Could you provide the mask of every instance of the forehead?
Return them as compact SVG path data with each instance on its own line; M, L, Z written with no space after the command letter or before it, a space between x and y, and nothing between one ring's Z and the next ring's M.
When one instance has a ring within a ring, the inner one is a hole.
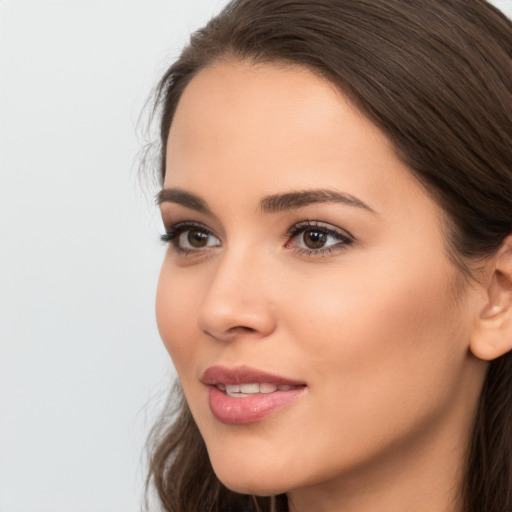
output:
M168 144L172 146L185 142L184 138L200 140L203 148L212 149L219 141L224 145L229 138L234 138L239 144L243 139L254 146L282 141L280 135L311 136L317 133L321 121L333 120L339 113L332 109L338 95L331 84L302 67L271 64L254 65L246 62L220 62L198 73L186 88L179 102L169 134Z
M272 170L275 179L282 175L292 160L295 167L300 160L305 165L317 165L319 160L338 159L340 170L355 163L351 159L355 154L373 156L381 162L384 157L394 166L398 161L387 138L348 102L331 83L303 67L273 64L255 65L243 62L221 62L200 72L186 88L180 101L169 133L166 159L167 179L178 180L182 172L188 175L202 168L206 159L224 166L224 170L241 165L246 176L250 173L260 175L264 169Z
M255 204L264 196L300 189L319 188L333 188L358 197L376 209L397 206L397 198L402 203L400 209L417 208L421 203L436 208L431 199L406 166L397 156L389 139L344 97L332 83L303 67L291 65L220 62L198 73L186 88L178 105L168 137L165 187L185 188L199 195L228 198L230 194L243 194Z
M201 71L193 78L181 97L173 123L187 121L179 118L185 108L188 117L196 115L202 117L206 120L212 115L214 119L220 107L225 109L224 116L229 116L231 111L236 113L238 118L244 115L251 115L254 122L286 121L293 120L295 124L305 121L310 122L311 118L306 117L313 106L315 115L331 117L337 113L333 109L333 102L340 101L348 102L332 83L305 67L291 64L269 63L253 63L242 61L220 61Z

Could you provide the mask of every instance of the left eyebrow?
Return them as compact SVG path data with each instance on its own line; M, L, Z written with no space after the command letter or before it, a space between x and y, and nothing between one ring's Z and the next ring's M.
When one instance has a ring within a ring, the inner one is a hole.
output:
M327 189L318 189L314 190L307 190L267 196L260 202L262 212L271 213L293 209L301 208L314 203L321 203L330 202L341 203L350 206L365 209L372 213L376 213L371 207L356 197L349 194L339 192Z

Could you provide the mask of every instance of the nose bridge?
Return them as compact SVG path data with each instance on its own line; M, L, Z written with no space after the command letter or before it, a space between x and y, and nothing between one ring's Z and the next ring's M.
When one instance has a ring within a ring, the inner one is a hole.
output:
M213 267L211 276L200 308L198 322L201 330L218 339L224 340L233 338L236 334L249 332L253 335L264 336L269 334L274 330L276 321L273 307L271 287L269 285L266 259L262 251L255 250L249 246L226 249Z

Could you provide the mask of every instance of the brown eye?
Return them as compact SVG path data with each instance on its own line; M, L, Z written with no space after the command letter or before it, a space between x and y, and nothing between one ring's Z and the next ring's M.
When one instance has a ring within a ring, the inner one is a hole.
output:
M184 225L174 228L177 232L168 236L177 250L190 251L206 249L212 247L217 247L221 245L220 240L207 229L200 226L192 225Z
M306 230L302 236L303 240L304 246L310 249L319 249L323 247L327 242L327 238L328 238L327 234L318 230Z
M191 247L198 248L206 247L208 244L208 240L210 236L209 234L199 230L189 230L187 233L187 239L188 243Z
M293 248L300 252L307 253L308 256L317 256L331 254L338 252L345 249L353 243L354 239L344 230L333 225L321 223L317 221L305 221L292 226L289 232L290 239L284 246L288 248Z

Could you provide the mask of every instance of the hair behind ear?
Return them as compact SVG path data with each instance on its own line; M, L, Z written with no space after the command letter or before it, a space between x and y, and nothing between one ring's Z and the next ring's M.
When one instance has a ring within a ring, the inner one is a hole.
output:
M462 490L464 506L463 510L470 512L504 512L512 509L512 423L510 411L512 411L512 351L489 363L490 364L480 398L472 434L470 447L466 463L466 476Z

